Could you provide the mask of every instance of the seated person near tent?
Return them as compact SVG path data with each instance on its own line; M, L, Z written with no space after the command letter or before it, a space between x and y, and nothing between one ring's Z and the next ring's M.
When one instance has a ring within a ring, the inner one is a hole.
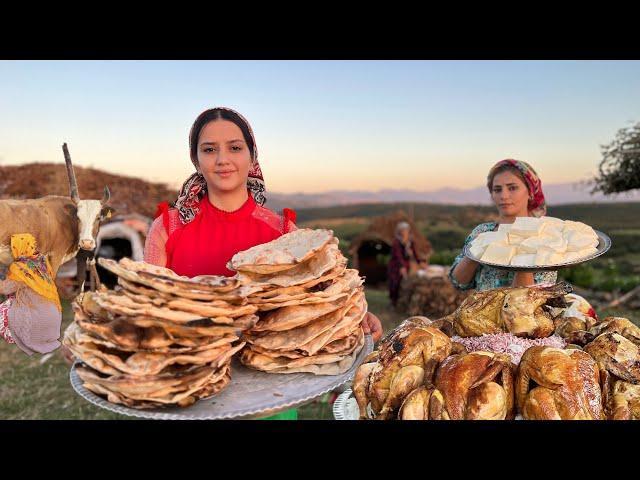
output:
M30 234L13 234L11 238L11 252L14 260L9 267L7 274L0 276L0 294L8 297L0 306L0 336L8 343L15 344L28 355L35 353L46 354L60 347L59 339L62 316L62 309L48 257L37 252L35 238Z
M388 274L389 296L393 305L396 306L398 299L400 287L402 279L415 272L420 268L427 268L427 261L418 255L412 236L410 224L404 221L397 223L395 231L395 237L392 245L391 256L388 266Z
M259 164L255 139L248 121L238 113L230 109L220 107L208 110L199 115L191 129L189 137L191 160L197 170L185 182L172 208L165 202L159 207L159 215L152 224L145 245L144 258L146 262L172 269L178 274L191 277L204 274L232 276L236 273L227 268L227 262L238 252L273 240L294 229L295 213L286 208L281 216L262 206L265 202L265 185ZM372 333L374 341L380 338L382 331L380 320L369 312L362 322L365 333ZM296 410L279 415L275 418L297 418Z

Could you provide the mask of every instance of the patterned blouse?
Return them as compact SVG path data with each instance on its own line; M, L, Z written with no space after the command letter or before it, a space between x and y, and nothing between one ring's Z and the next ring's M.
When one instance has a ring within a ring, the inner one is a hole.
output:
M498 269L482 265L478 266L474 277L469 283L463 284L459 282L453 277L452 272L458 264L464 257L463 251L455 259L449 272L449 277L455 287L461 290L476 289L480 291L502 287L508 287L512 285L515 273L510 271ZM474 228L470 235L465 239L464 247L471 242L481 233L496 230L499 224L495 222L488 222L481 224ZM536 284L543 283L555 283L557 278L557 271L542 271L534 274L534 279Z

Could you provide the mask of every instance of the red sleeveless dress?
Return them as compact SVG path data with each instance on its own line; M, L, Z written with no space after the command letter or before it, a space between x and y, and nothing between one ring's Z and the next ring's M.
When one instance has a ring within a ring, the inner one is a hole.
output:
M257 205L251 195L241 208L233 212L226 212L212 206L206 194L200 202L200 211L192 221L185 225L177 221L177 210L168 208L166 203L160 204L159 208L168 237L165 244L166 254L166 266L180 275L191 277L199 275L219 275L232 276L236 273L228 269L226 265L233 256L240 251L271 241L294 229L295 212L284 208L283 217L264 207Z

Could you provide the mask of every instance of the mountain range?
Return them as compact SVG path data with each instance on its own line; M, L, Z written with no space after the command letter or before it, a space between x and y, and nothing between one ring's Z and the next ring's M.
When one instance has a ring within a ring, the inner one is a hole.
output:
M293 193L289 194L273 192L267 192L268 208L279 209L285 207L294 208L308 208L367 203L392 203L407 202L464 205L491 205L490 195L485 186L468 189L446 188L429 191L419 191L404 189L387 189L376 191L365 191L335 190L316 193ZM625 194L606 196L600 193L591 195L589 185L577 183L559 183L543 185L546 199L548 205L555 205L585 203L600 203L640 201L640 194L637 190Z

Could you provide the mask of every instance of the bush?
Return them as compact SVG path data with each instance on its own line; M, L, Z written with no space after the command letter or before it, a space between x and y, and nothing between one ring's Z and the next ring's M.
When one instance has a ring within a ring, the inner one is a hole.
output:
M429 264L450 266L453 262L459 253L458 251L450 250L441 250L433 253L429 260Z
M595 278L595 272L594 268L586 264L583 264L567 269L559 271L559 276L570 283L583 288L589 288L593 286Z

